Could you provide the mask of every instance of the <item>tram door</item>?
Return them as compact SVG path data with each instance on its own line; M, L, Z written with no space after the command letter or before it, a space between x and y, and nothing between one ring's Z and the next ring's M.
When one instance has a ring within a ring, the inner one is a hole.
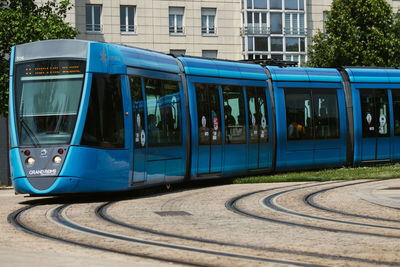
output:
M222 156L222 143L221 120L220 100L219 95L219 90L217 85L201 84L196 84L195 87L196 93L198 121L198 168L197 172L199 175L203 174L203 175L221 172Z
M268 128L267 105L266 99L265 88L261 87L247 87L246 90L248 105L249 126L248 161L248 168L250 169L267 168L269 160L268 137Z
M133 111L132 110L133 118L133 158L133 173L132 184L144 182L145 178L146 143L145 122L145 116L144 109L145 103L143 98L143 94L141 81L140 77L130 76L129 79L130 83L132 103Z
M386 90L360 90L362 129L362 160L365 161L390 159L390 120L389 111L388 94Z

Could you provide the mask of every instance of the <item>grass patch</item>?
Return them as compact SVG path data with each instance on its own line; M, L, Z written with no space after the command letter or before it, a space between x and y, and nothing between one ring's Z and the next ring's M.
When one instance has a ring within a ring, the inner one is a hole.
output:
M393 164L389 165L384 165L369 167L365 167L349 168L345 167L338 169L327 169L315 171L293 172L273 174L274 175L268 175L245 177L237 178L233 180L233 184L254 183L261 183L284 182L316 181L348 180L365 179L383 179L400 178L400 164Z

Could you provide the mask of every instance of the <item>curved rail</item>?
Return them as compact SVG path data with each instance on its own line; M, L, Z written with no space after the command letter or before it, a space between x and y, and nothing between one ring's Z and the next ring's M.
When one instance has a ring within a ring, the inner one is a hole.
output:
M226 208L234 213L254 219L280 224L291 226L300 227L313 230L324 231L340 233L375 236L379 237L400 239L400 236L388 235L373 233L369 233L347 230L338 229L326 227L310 225L301 223L288 221L262 216L255 214L250 213L238 207L237 204L238 201L257 194L265 193L270 190L257 190L259 191L250 192L233 198L226 202ZM363 263L384 265L393 266L399 266L399 262L394 262L374 260L351 257L339 255L338 256L330 255L325 258L332 258L340 260L344 260ZM272 195L268 202L272 203L272 199L282 194L296 190L310 188L321 184L315 184L311 185L288 190L278 193ZM281 207L279 207L274 204L268 207L276 211L292 215L291 211L287 212L287 210ZM353 183L348 186L358 184L360 183ZM363 183L374 182L372 181L368 181ZM323 217L320 218L324 219Z

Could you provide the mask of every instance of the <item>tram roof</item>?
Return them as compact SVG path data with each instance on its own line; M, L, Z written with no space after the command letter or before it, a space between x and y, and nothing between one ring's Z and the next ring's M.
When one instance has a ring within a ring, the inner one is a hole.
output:
M82 59L86 59L87 55L88 41L67 39L61 39L59 40L48 40L29 43L21 44L15 46L15 62L45 59L70 58Z
M272 80L276 81L299 82L342 82L342 78L338 70L334 69L322 68L309 68L289 67L285 68L273 66L266 66L272 76Z
M267 80L267 76L265 71L260 65L240 62L231 61L223 60L217 60L201 58L191 57L181 57L177 58L183 63L184 68L187 75L201 76L223 78L245 79L250 80Z
M345 69L349 76L351 82L356 83L400 83L400 70L392 68L377 68L355 67L351 67Z
M179 65L173 57L162 53L139 48L114 44L88 41L83 40L63 39L47 40L23 44L15 46L15 56L16 62L45 59L73 59L88 60L89 64L89 71L92 72L126 73L126 67L131 67L154 70L175 73L180 73Z

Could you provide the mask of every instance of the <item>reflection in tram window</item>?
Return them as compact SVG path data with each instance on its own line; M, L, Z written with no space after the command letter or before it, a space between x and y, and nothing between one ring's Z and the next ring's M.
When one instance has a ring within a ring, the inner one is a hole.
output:
M93 76L92 85L86 120L81 143L83 145L106 148L124 148L124 127L123 106L120 76L116 75L94 74Z
M286 99L287 135L289 140L316 139L320 139L339 138L339 116L336 90L322 89L308 89L298 90L286 89L285 92Z
M372 94L368 95L364 95L366 96L361 95L361 99L362 121L362 127L363 137L375 137L376 135L376 126L375 119L376 121L374 102L374 96L375 95Z
M243 88L238 86L222 86L223 94L224 108L225 130L225 139L226 143L230 144L235 144L246 143L246 128L245 109L243 93Z
M287 89L289 90L285 90L286 101L286 105L287 135L289 140L307 139L311 139L313 136L312 120L311 99L310 90L291 90Z
M217 145L222 143L221 132L221 119L219 94L217 85L203 84L198 83L195 85L196 91L197 105L198 123L199 145Z
M315 127L314 125L315 133L315 138L318 139L335 138L339 137L339 118L336 92L326 92L326 90L317 93L314 89L313 94L313 103L314 107Z
M178 82L174 81L151 79L144 79L146 99L147 116L148 142L149 146L172 145L176 145L181 144L181 140L180 121L181 111L180 102L179 87Z
M129 79L130 83L132 103L133 113L134 137L134 142L135 148L140 148L145 146L146 141L144 115L144 103L142 90L141 81L140 77L134 76L130 76Z
M363 137L375 137L379 136L381 137L390 135L389 128L390 130L389 109L387 93L383 90L366 90L361 92L360 93L361 104L362 120L362 131Z
M265 88L261 87L247 87L246 92L248 104L249 128L249 142L252 143L264 142L268 142L268 119L266 109L267 111L267 105L266 101Z
M384 95L377 95L377 101L378 121L378 125L377 129L378 131L378 135L382 136L386 136L389 135L389 126L388 128L389 122L389 107L387 97Z
M393 106L394 124L394 132L395 136L400 136L400 92L394 92L392 91Z

